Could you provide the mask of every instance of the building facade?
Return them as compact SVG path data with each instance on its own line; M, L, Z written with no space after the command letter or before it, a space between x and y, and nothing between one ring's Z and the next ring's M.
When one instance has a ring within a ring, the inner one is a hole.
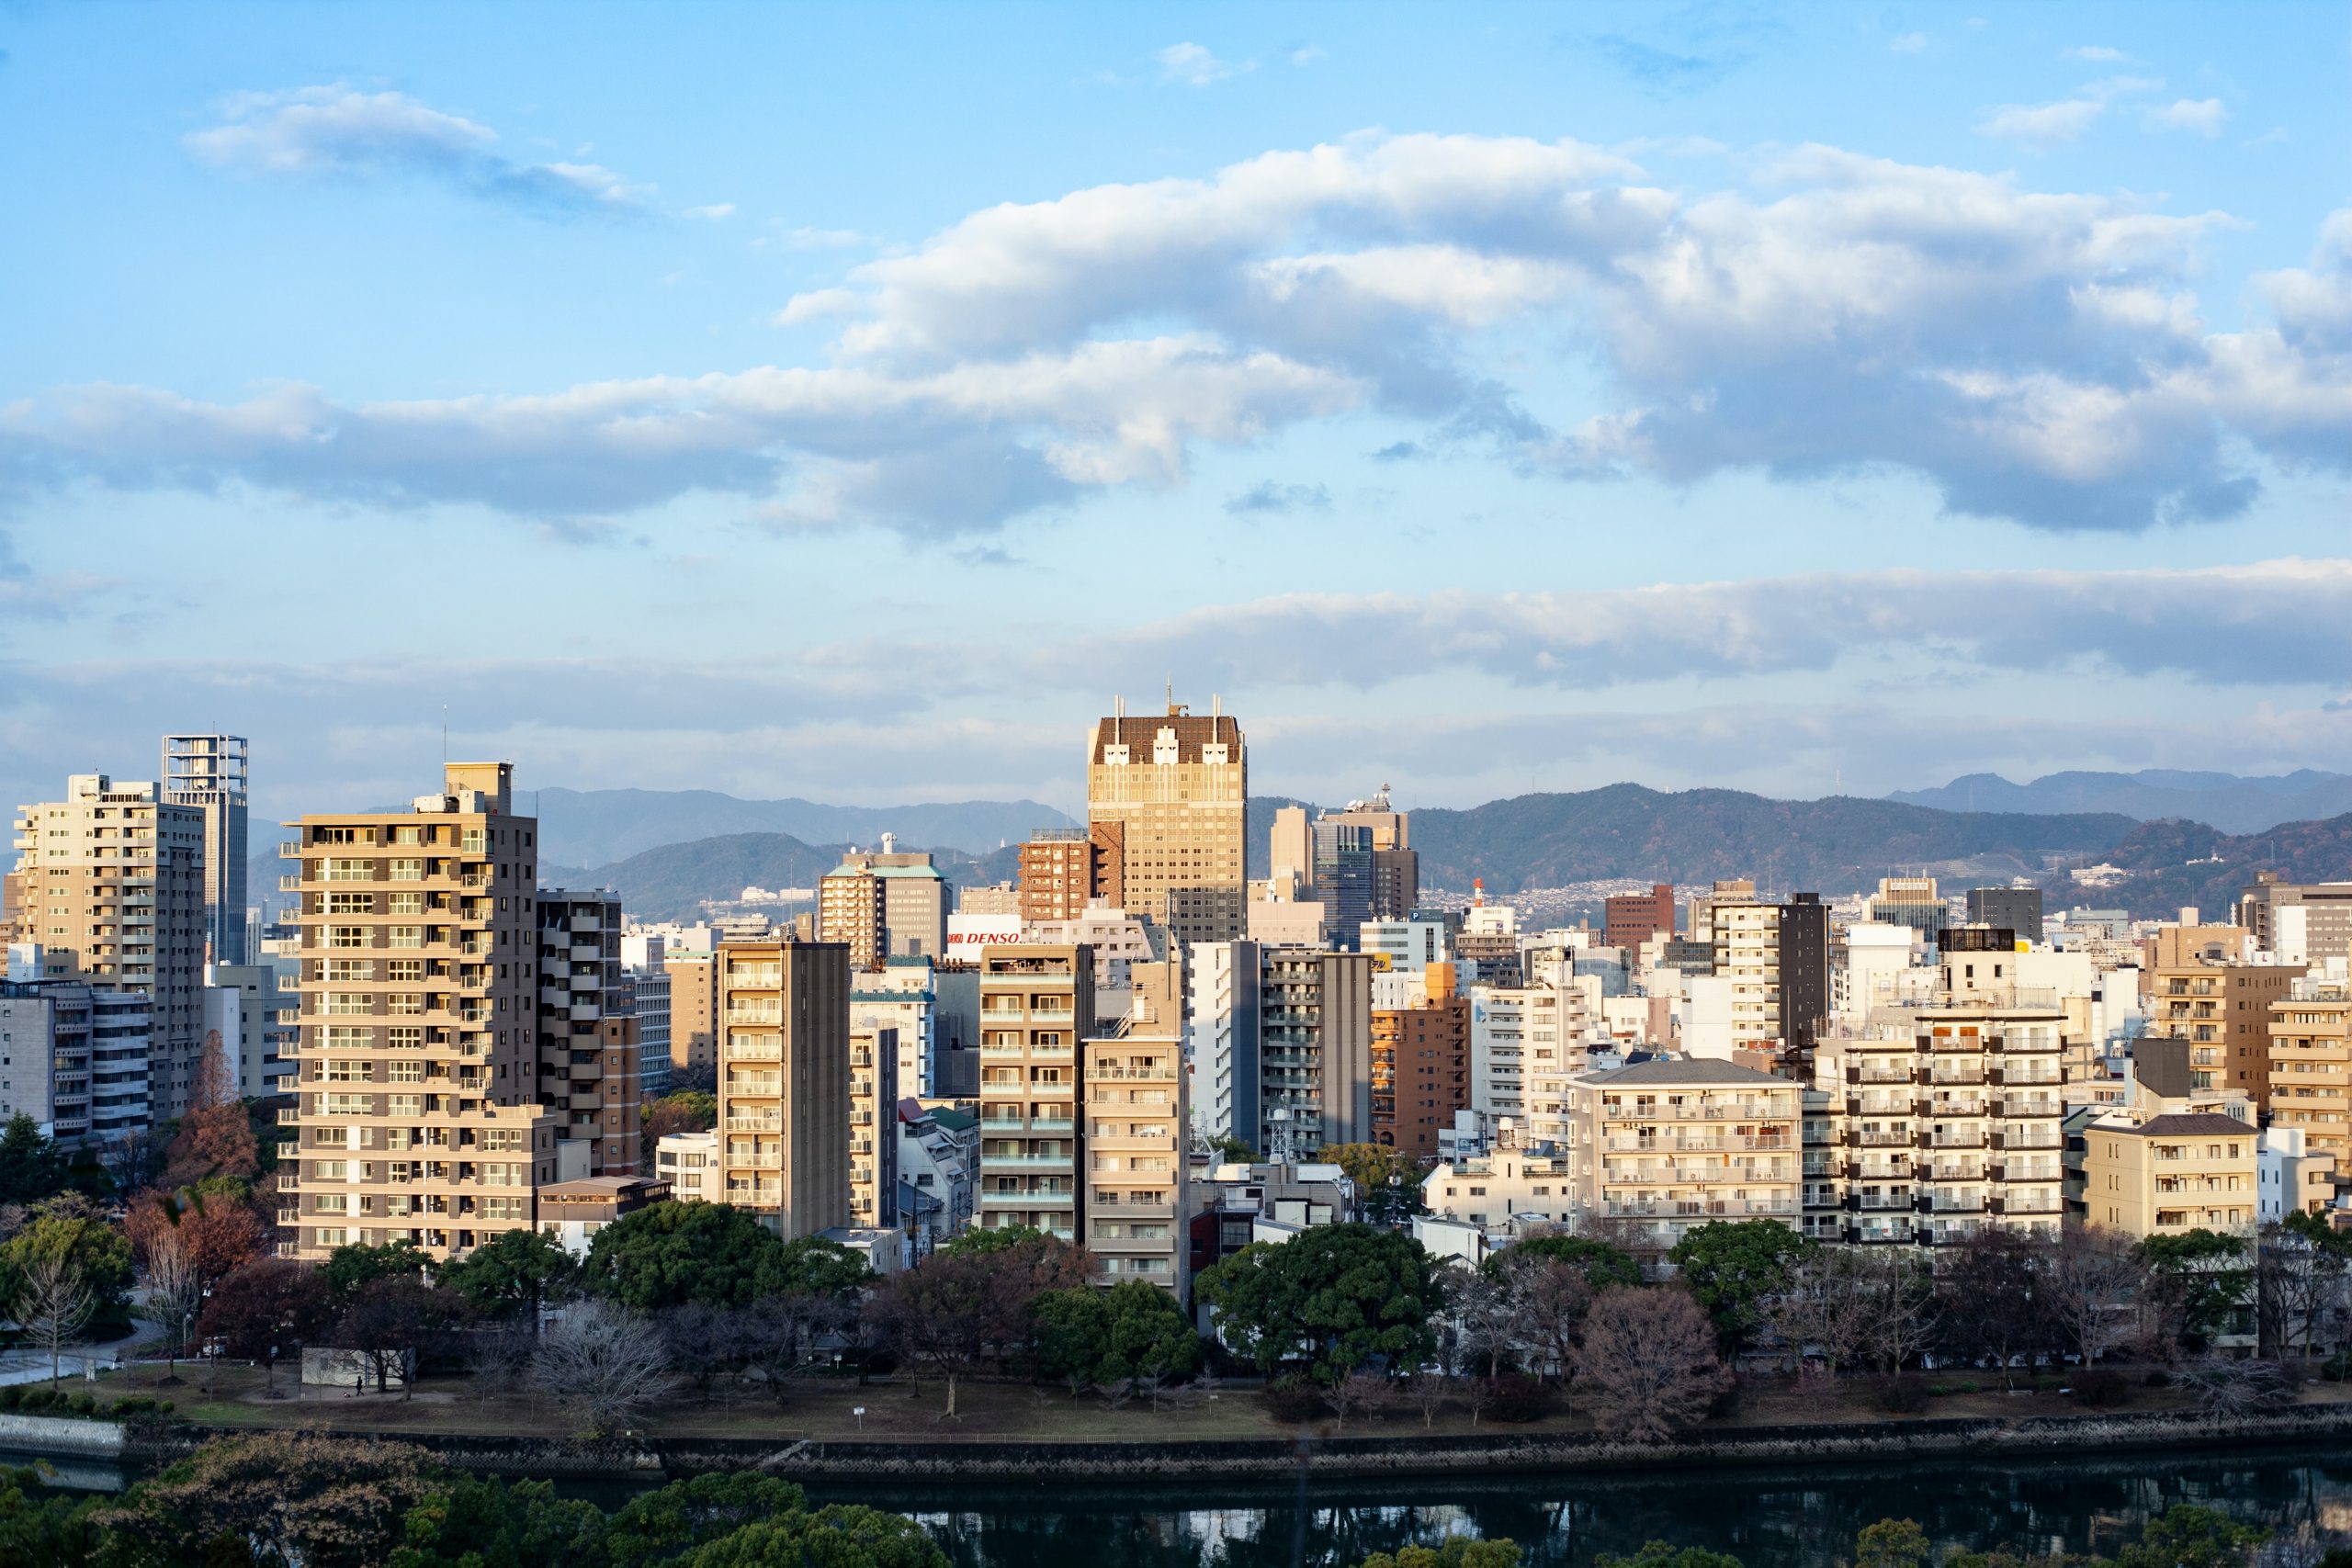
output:
M145 996L65 980L14 978L0 982L0 1118L24 1112L67 1147L103 1146L148 1129L147 1066L151 1023L150 1002Z
M1094 1033L1092 953L1080 945L1009 944L984 949L979 968L981 1143L977 1223L985 1229L1026 1225L1075 1243L1082 1236L1083 1212L1078 1108L1083 1103L1084 1055L1079 1043Z
M409 1241L436 1258L460 1255L508 1230L532 1228L535 1189L557 1179L560 1114L540 1105L536 820L513 815L511 768L507 763L449 763L440 792L418 798L408 812L303 816L285 853L300 866L281 882L297 899L300 1035L294 1145L280 1160L282 1252L317 1261L342 1245Z
M1456 1112L1471 1108L1472 1028L1470 1000L1455 989L1453 964L1439 962L1425 970L1427 996L1418 1006L1373 1010L1370 1049L1372 1141L1417 1159L1433 1159L1438 1156L1440 1130L1453 1128Z
M636 1175L641 1171L642 1042L620 960L621 901L616 893L541 888L537 895L538 1099L559 1116L559 1139L572 1147L560 1150L565 1178Z
M1690 1228L1717 1220L1767 1219L1799 1226L1802 1089L1791 1080L1726 1063L1689 1058L1661 1059L1578 1075L1571 1079L1567 1156L1575 1170L1577 1212L1656 1247L1669 1248Z
M720 1201L747 1209L783 1238L793 1240L849 1224L850 1114L850 952L846 944L770 941L722 943L717 954L721 1043L718 1082Z
M2305 964L2258 964L2233 962L2194 962L2143 970L2142 982L2148 1033L2188 1041L2196 1087L2243 1089L2264 1111L2269 1108L2272 1008L2289 995L2292 982L2305 973Z
M43 949L43 977L83 980L103 987L135 992L147 998L151 1030L147 1090L150 1111L157 1121L178 1117L187 1109L201 1053L206 923L203 810L169 802L154 783L121 783L96 773L70 777L64 799L23 807L16 823L23 912L18 922Z
M1368 954L1261 948L1259 994L1260 1129L1254 1143L1261 1156L1277 1165L1310 1158L1327 1144L1367 1142L1371 1133L1371 1005L1373 962Z
M2208 1113L2161 1114L2143 1121L2120 1112L2101 1116L2084 1129L2085 1216L2089 1224L2141 1239L2202 1229L2226 1235L2250 1235L2258 1221L2257 1133L2252 1125L2225 1115Z
M1182 1038L1170 1029L1122 1032L1086 1040L1081 1078L1086 1117L1084 1239L1098 1284L1114 1285L1140 1278L1183 1297L1187 1283L1186 1222L1189 1216L1186 1080Z
M1123 711L1095 722L1089 739L1089 828L1116 823L1123 850L1123 908L1159 923L1178 945L1238 940L1245 934L1247 757L1243 731L1229 715L1193 716L1172 702L1167 715L1129 717Z
M2352 986L2330 976L2306 976L2291 982L2287 998L2273 1006L2270 1018L2269 1112L2273 1127L2300 1131L2309 1152L2333 1159L2338 1176L2352 1176Z
M718 1063L718 965L713 955L665 955L662 965L669 979L671 1063L673 1074L703 1076L716 1073Z
M1635 953L1652 936L1672 936L1676 931L1677 902L1673 886L1657 883L1647 893L1611 895L1603 899L1603 944Z
M245 738L223 735L175 735L164 737L162 785L165 801L203 812L204 896L209 960L215 964L247 964L249 749Z
M895 1027L860 1023L850 1024L848 1166L850 1225L860 1228L895 1228L899 1223L899 1152L898 1122L899 1046Z

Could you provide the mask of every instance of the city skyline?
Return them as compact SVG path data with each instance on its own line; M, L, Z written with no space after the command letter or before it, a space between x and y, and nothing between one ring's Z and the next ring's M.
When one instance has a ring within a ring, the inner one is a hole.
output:
M1878 795L1976 771L2352 768L2345 466L2352 446L2352 178L2340 14L2286 10L2258 32L2198 7L1487 9L1474 23L1404 9L923 11L920 28L869 14L509 9L474 18L466 50L399 10L17 11L0 28L0 133L27 153L22 220L0 243L17 289L0 389L0 785L39 801L74 772L143 777L159 733L250 735L261 819L397 802L448 750L514 758L534 785L714 789L853 804L1085 795L1077 734L1117 694L1245 715L1261 792L1341 801L1389 777L1419 807L1613 783Z

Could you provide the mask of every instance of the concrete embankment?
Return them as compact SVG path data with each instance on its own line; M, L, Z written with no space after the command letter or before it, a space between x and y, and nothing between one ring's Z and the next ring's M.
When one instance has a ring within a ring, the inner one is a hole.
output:
M1267 1480L1297 1476L1423 1476L1643 1467L1835 1464L2010 1458L2046 1451L2083 1458L2135 1450L2323 1442L2352 1437L2352 1404L2324 1404L2218 1420L2186 1413L1984 1417L1701 1429L1666 1445L1634 1444L1577 1433L1498 1432L1464 1437L1350 1436L1155 1443L874 1442L669 1438L587 1448L553 1439L386 1432L381 1438L426 1447L455 1466L497 1474L651 1482L707 1472L754 1469L789 1479L917 1478L947 1481ZM119 1457L133 1465L166 1462L228 1431L185 1427L124 1432L107 1424L17 1417L19 1426L111 1429ZM96 1440L85 1433L19 1433L0 1428L0 1445L38 1453L50 1444ZM97 1449L60 1446L60 1453L90 1454Z

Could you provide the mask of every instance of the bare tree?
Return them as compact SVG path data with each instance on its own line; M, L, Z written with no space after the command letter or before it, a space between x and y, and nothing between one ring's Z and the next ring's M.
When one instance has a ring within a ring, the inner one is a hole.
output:
M1441 1372L1425 1371L1413 1375L1405 1385L1406 1397L1422 1416L1425 1429L1433 1426L1434 1417L1453 1390L1453 1380Z
M1868 1352L1890 1374L1900 1372L1907 1361L1931 1344L1940 1326L1939 1303L1934 1292L1932 1271L1906 1247L1883 1253L1868 1253L1860 1260L1864 1289L1871 1308Z
M1566 1382L1573 1372L1576 1348L1595 1295L1585 1269L1563 1259L1529 1257L1521 1260L1505 1252L1501 1268L1514 1332L1521 1337L1537 1373Z
M2261 1413L2292 1403L2293 1390L2277 1364L2256 1359L2241 1359L2210 1353L2189 1363L2179 1374L2181 1381L2196 1393L2200 1412L2214 1420Z
M1808 1348L1818 1348L1831 1375L1866 1357L1879 1331L1880 1295L1874 1260L1850 1249L1827 1250L1792 1269L1787 1289L1768 1307L1767 1319L1775 1334L1801 1363Z
M1390 1381L1382 1373L1360 1370L1337 1380L1324 1393L1337 1418L1337 1429L1343 1429L1351 1414L1374 1415L1385 1408L1394 1396Z
M2061 1341L2088 1367L2105 1353L2136 1337L2135 1301L2146 1287L2148 1271L2131 1237L2106 1228L2067 1226L2055 1251L2047 1258L2040 1279Z
M2346 1280L2346 1260L2335 1246L2319 1244L2294 1226L2274 1223L2262 1227L2257 1238L2255 1288L2260 1346L2265 1355L2306 1358L2313 1353L2324 1325L2341 1305Z
M520 1389L529 1370L533 1345L530 1330L496 1325L474 1329L465 1335L465 1362L477 1393L485 1403Z
M1459 1349L1466 1372L1489 1377L1519 1359L1523 1337L1516 1302L1504 1284L1480 1271L1460 1270L1447 1276L1444 1300L1456 1325Z
M531 1362L531 1380L537 1392L571 1415L584 1435L607 1436L623 1427L629 1417L665 1396L674 1383L662 1334L650 1322L614 1303L594 1299L576 1303L543 1333Z
M1716 1333L1706 1313L1686 1292L1673 1287L1618 1288L1601 1293L1587 1320L1578 1359L1579 1372L1590 1388L1589 1403L1601 1429L1637 1441L1660 1442L1702 1418L1730 1379L1716 1357Z
M22 1280L12 1307L13 1315L28 1338L49 1353L51 1362L51 1387L59 1381L62 1348L78 1341L95 1311L96 1300L76 1267L63 1258L38 1258L24 1267Z
M157 1236L150 1245L148 1269L148 1310L150 1316L163 1326L167 1352L167 1381L176 1382L176 1356L184 1351L195 1320L203 1309L206 1291L181 1236L175 1231Z

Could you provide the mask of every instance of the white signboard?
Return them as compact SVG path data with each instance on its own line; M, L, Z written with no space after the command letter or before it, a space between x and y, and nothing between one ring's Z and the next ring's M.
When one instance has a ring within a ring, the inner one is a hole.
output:
M1023 921L1018 914L957 914L948 916L946 942L948 955L977 957L979 950L987 946L1020 943L1023 939Z

